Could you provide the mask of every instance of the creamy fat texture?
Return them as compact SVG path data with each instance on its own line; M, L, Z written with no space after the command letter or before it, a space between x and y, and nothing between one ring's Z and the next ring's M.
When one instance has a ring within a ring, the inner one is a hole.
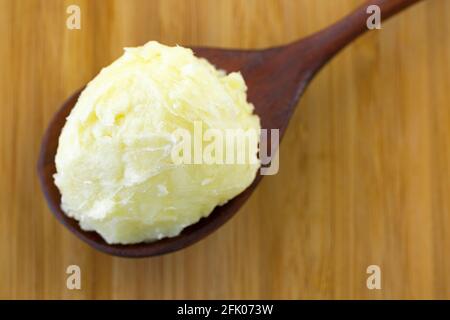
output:
M177 235L187 226L210 214L217 205L222 205L245 189L254 179L260 164L174 164L171 154L172 149L180 142L174 134L175 130L181 128L194 132L194 122L201 122L203 130L210 128L221 129L260 129L259 118L252 114L253 106L247 102L246 85L240 73L227 74L218 70L207 61L194 56L191 50L180 47L168 47L155 42L150 42L141 47L125 49L124 55L103 70L89 83L71 112L62 131L55 161L57 170L54 180L62 195L62 209L69 216L78 220L83 230L95 230L109 243L129 244L160 239Z

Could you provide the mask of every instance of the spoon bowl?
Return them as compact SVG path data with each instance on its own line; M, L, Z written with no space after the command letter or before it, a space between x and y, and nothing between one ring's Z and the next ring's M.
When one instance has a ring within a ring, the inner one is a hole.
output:
M288 45L260 50L238 50L207 48L192 48L197 56L205 58L218 68L228 72L241 71L248 87L248 99L255 107L255 113L260 117L262 129L278 129L280 137L282 137L300 97L313 77L325 63L344 47L368 29L366 23L368 17L367 10L368 5L377 5L381 8L382 18L385 19L421 0L371 0L362 5L352 13L333 25L313 35ZM164 254L184 248L198 241L217 229L233 216L247 200L263 177L258 174L250 186L240 194L222 206L217 206L209 216L186 228L177 236L146 243L123 245L109 244L96 232L82 230L76 220L65 215L60 206L62 196L54 183L53 176L56 172L55 157L58 145L58 139L67 117L77 101L80 94L84 88L77 91L65 101L50 123L43 139L38 164L38 172L42 188L49 206L56 218L78 237L96 249L112 255L126 257L146 257Z

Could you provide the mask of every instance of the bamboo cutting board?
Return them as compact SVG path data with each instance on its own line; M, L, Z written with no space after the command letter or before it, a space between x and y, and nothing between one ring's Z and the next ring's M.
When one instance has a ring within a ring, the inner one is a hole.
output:
M123 47L140 45L151 39L170 44L255 48L277 45L292 41L325 27L360 4L361 0L163 0L158 1L0 0L0 299L79 299L184 299L209 298L220 299L395 298L450 298L450 130L450 0L427 0L390 21L382 23L382 29L370 32L338 55L316 78L300 103L281 146L279 174L265 178L251 199L237 215L219 231L188 249L162 257L134 260L110 257L95 251L77 239L56 221L47 207L38 185L36 164L41 137L52 115L63 100L121 54ZM67 8L72 3L81 8L81 30L70 30L66 28ZM77 264L81 270L81 290L68 290L66 268ZM381 290L369 290L366 285L369 265L379 265L381 272Z

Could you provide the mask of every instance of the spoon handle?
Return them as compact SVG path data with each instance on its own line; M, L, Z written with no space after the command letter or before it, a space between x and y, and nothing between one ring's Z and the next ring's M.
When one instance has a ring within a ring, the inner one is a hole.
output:
M308 52L307 57L311 77L328 61L343 48L359 36L369 30L367 23L368 19L374 13L368 8L373 5L380 7L381 18L382 22L399 12L422 0L368 0L354 11L339 21L327 28L314 34L307 38L290 45L291 49L298 52Z

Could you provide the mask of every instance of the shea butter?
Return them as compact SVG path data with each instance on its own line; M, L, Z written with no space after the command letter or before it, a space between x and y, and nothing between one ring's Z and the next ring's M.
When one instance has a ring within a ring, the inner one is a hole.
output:
M121 57L103 70L87 85L70 114L61 133L55 161L56 165L55 183L61 194L61 206L65 214L79 221L81 229L98 232L108 243L128 244L153 241L166 237L176 236L186 227L209 215L216 206L222 205L248 187L254 179L259 166L259 161L248 161L253 155L256 159L258 139L248 139L244 150L233 149L238 157L240 153L251 151L247 161L228 162L224 160L229 152L224 139L219 143L217 137L222 133L233 131L243 132L260 130L259 118L253 114L253 106L247 100L246 85L240 73L226 73L217 69L207 61L196 57L190 49L177 46L170 47L154 42L150 42L141 47L127 48ZM215 144L215 155L223 153L223 159L213 162L203 161L205 153L198 154L198 140L203 150ZM192 163L174 161L174 154L185 160L192 149ZM202 136L198 139L193 132L201 128ZM185 136L179 132L190 133L191 139L181 139ZM194 144L191 150L187 144L190 140ZM213 129L216 134L205 134Z

